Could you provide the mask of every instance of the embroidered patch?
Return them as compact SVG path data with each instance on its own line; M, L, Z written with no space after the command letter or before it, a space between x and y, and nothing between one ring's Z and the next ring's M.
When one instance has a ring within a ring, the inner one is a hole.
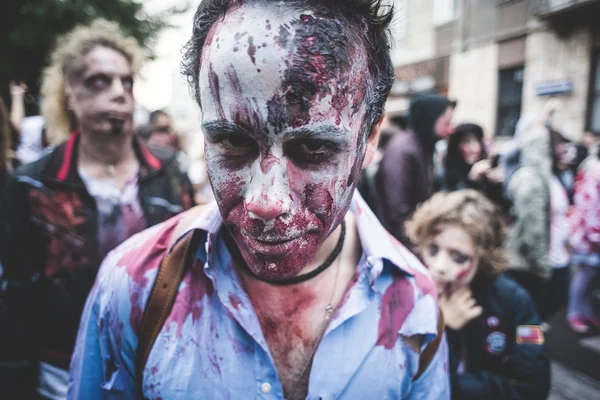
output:
M489 327L498 327L500 322L497 316L491 316L487 318L486 322Z
M544 337L542 329L539 325L521 325L517 326L516 335L516 340L517 344L535 344L540 345L544 343Z
M486 351L491 354L496 355L501 353L505 350L506 338L505 334L501 332L496 331L489 334L486 339Z

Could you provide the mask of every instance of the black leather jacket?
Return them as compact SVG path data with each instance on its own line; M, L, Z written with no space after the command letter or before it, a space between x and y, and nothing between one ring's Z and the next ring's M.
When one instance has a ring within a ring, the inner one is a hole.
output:
M0 387L4 396L11 385L19 385L19 390L35 388L36 369L38 359L64 369L68 368L82 310L88 294L94 282L99 265L106 254L101 254L98 243L98 212L94 198L89 194L77 171L77 154L79 135L75 133L51 153L37 161L19 168L8 178L0 207L0 258L4 267L0 295ZM138 194L147 227L157 224L192 206L193 197L190 181L180 172L174 159L165 160L157 157L135 138L133 143L140 165ZM31 384L27 384L27 376L32 378ZM26 398L19 394L16 398Z

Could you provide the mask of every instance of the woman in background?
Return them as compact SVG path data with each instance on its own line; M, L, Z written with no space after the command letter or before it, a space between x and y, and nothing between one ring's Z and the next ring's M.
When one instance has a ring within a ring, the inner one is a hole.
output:
M449 139L447 154L445 161L445 174L443 190L452 191L464 189L474 189L479 191L499 206L504 207L502 177L494 160L489 158L485 149L483 129L478 125L470 123L458 125L455 132Z

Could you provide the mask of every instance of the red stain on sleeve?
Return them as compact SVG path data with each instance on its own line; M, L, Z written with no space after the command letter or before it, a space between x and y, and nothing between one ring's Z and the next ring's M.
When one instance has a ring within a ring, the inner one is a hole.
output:
M387 349L392 349L397 341L400 329L401 328L414 305L414 289L407 277L399 276L394 276L392 284L387 288L382 298L381 307L381 315L378 328L378 340L376 344Z

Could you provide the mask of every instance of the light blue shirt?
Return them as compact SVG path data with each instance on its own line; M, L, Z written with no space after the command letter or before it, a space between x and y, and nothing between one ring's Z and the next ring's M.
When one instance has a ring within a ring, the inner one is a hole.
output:
M387 233L357 193L352 202L351 211L355 216L363 253L355 275L356 283L350 287L333 317L315 354L310 373L307 399L450 399L450 391L447 367L447 347L444 339L425 373L413 381L418 368L419 355L403 338L423 334L422 351L437 332L438 309L434 286L424 267L413 255ZM170 315L155 342L144 370L143 391L146 399L283 399L283 389L257 316L230 263L230 255L219 233L223 221L214 205L202 214L184 235L195 229L201 230L203 239L194 264L186 272ZM103 263L83 314L72 364L68 399L139 399L135 365L138 342L137 335L143 310L157 274L158 266L172 240L171 236L179 218L177 217L133 237L111 253Z

